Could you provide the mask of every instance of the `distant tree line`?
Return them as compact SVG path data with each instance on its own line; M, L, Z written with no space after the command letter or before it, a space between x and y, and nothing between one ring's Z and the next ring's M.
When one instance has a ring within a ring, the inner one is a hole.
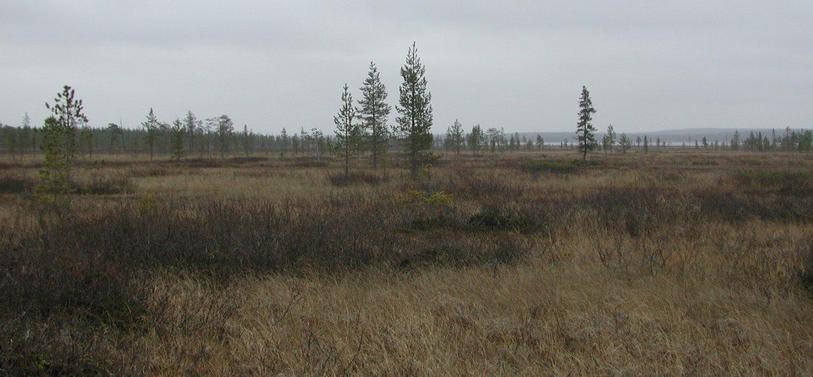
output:
M284 155L300 155L330 148L335 141L330 137L325 136L317 129L308 130L302 129L291 136L285 129L278 135L256 133L245 125L236 131L230 117L225 115L199 120L190 112L188 117L167 123L159 120L153 110L151 115L147 115L140 128L125 128L116 123L110 123L104 127L96 127L81 123L73 135L78 157L89 158L96 154L147 154L175 158L191 157L206 158L215 158L262 153L278 153ZM42 127L26 126L15 126L0 124L0 153L15 158L21 156L42 154L41 148L44 137L41 132Z
M257 154L291 156L298 155L320 155L334 150L338 144L335 136L323 134L321 130L301 128L292 134L285 130L278 134L264 134L255 132L245 125L240 130L221 128L218 120L221 116L199 120L190 112L195 126L190 127L186 116L179 127L175 121L167 124L161 122L155 130L125 128L114 122L102 128L83 124L74 135L78 158L86 158L101 155L149 154L151 140L156 158L214 158ZM700 138L680 142L668 141L644 135L633 138L623 133L619 134L607 128L595 145L594 150L607 152L646 151L653 149L682 148L705 150L735 150L759 152L777 151L798 152L813 152L813 134L812 130L794 129L743 132L737 131L727 140ZM549 143L540 135L530 136L517 133L507 134L500 128L483 129L481 125L474 125L467 132L458 120L442 135L433 135L432 149L458 154L467 151L475 154L529 151L548 149L574 149L578 147L577 140ZM0 153L10 159L42 154L43 135L40 127L34 126L25 116L18 126L0 124ZM359 147L359 153L368 152L376 165L380 166L387 151L398 147L398 140L388 133L379 130L374 144Z
M475 123L468 133L457 119L447 127L445 135L432 135L433 111L424 67L413 42L400 73L403 81L399 89L396 124L387 124L392 107L386 102L388 94L375 64L370 62L367 76L360 89L362 95L356 104L347 84L343 86L340 109L334 118L335 135L326 135L316 128L308 130L302 127L291 135L284 127L279 135L255 133L246 125L236 129L232 118L225 114L202 119L189 110L182 119L164 122L151 107L138 128L127 128L120 124L110 123L103 127L91 126L83 113L70 115L69 111L81 110L81 101L73 100L74 90L66 85L48 108L59 127L46 120L42 127L37 127L26 112L18 126L0 124L0 152L14 160L21 156L39 154L54 146L54 134L58 133L62 151L71 160L78 158L92 159L94 154L148 154L151 160L160 155L179 161L184 158L224 158L231 156L265 154L316 156L319 160L324 152L333 152L341 155L345 168L345 174L349 174L352 161L368 151L374 169L386 166L388 152L395 148L408 159L411 176L416 176L420 168L434 158L431 153L432 149L458 154L466 150L474 154L540 150L557 146L549 145L539 133L534 139L517 133L507 135L502 128L483 128ZM559 142L558 149L577 149L584 159L593 150L625 153L631 150L647 151L674 147L717 150L809 152L813 150L813 131L787 128L778 134L774 129L768 135L756 130L742 136L737 129L729 140L710 140L704 137L679 144L643 135L633 139L624 133L618 135L611 124L599 141L591 116L596 112L588 89L583 85L579 101L574 144L566 139Z

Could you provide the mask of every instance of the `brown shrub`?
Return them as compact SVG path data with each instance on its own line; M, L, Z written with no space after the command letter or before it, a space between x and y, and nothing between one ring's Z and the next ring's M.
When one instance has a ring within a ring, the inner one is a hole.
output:
M118 174L109 174L107 175L94 175L89 179L91 180L75 182L75 193L86 195L104 195L130 193L134 191L135 187L129 177Z
M329 180L333 186L347 186L355 184L360 184L377 185L385 182L388 178L367 172L352 172L348 175L340 174L333 174L329 175Z
M0 176L0 193L11 194L24 193L31 192L35 183L33 179L22 175L12 174L4 174Z

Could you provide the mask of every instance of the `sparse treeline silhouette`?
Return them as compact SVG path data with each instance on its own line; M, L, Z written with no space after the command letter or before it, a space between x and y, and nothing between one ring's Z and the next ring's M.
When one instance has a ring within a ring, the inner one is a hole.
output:
M334 137L323 136L319 130L302 130L288 137L287 131L278 135L256 133L245 126L239 131L226 127L220 128L222 116L211 118L211 123L203 124L190 130L182 119L180 128L175 120L169 123L159 121L155 128L125 128L116 123L111 123L104 127L96 127L85 124L80 127L75 134L78 155L86 159L94 154L150 154L151 149L154 157L175 158L181 157L214 158L224 156L239 156L248 153L279 153L286 155L316 154L319 150L325 150L335 143ZM43 140L42 127L11 126L3 124L0 128L0 136L2 143L0 150L3 154L13 158L29 155L38 155L42 153L41 147Z
M323 152L332 151L343 156L346 176L350 171L351 158L368 152L373 169L385 166L388 151L395 148L407 158L411 175L415 176L422 164L431 159L430 150L444 150L458 155L465 149L476 155L484 152L537 151L558 146L548 145L540 134L530 137L516 132L507 136L503 128L490 127L484 130L480 124L475 124L468 133L457 119L447 127L445 135L432 135L433 113L424 67L413 42L400 73L403 81L399 88L396 123L388 124L391 107L387 102L387 92L376 65L370 62L367 76L360 88L361 96L356 106L347 83L343 88L341 108L334 121L336 127L334 136L324 134L317 127L307 131L303 126L292 134L284 127L279 135L256 133L246 125L236 131L233 120L227 114L201 119L189 110L182 120L163 121L153 108L149 108L138 128L130 128L118 123L108 123L105 127L93 126L84 116L72 119L70 127L63 127L59 137L74 158L92 159L94 154L119 155L149 154L151 161L158 155L178 161L184 158L221 158L259 154L286 156L312 155L320 159ZM588 89L584 85L580 97L575 137L559 141L558 149L577 149L585 160L589 151L598 149L607 153L617 151L623 153L633 150L648 152L652 149L677 148L691 148L709 150L726 150L806 152L813 151L813 130L787 128L778 132L749 131L745 136L736 129L729 140L697 138L677 143L638 134L634 139L625 133L617 134L612 124L600 135L592 124L593 105ZM13 159L40 154L48 147L47 122L38 128L26 112L18 126L0 124L0 153ZM73 89L65 85L57 99L74 94Z
M218 139L217 129L204 126L189 129L183 118L183 135L177 131L175 122L163 125L155 132L154 149L155 158L219 158L221 154L218 141L224 141L222 150L225 156L237 156L252 155L315 156L336 149L335 136L322 134L321 130L300 128L296 133L265 134L256 132L245 126ZM813 134L810 130L786 128L772 131L736 131L730 139L693 138L680 142L663 140L655 137L641 137L637 140L624 133L613 132L613 141L606 139L608 132L595 135L602 141L597 146L598 150L605 152L624 152L632 150L682 149L719 150L808 152L813 151ZM544 149L573 149L577 147L576 140L548 143L540 134L532 135L515 133L507 135L502 130L495 128L484 130L476 123L463 133L463 139L448 136L451 124L445 135L434 135L432 147L436 150L469 152L475 154L490 152L538 151ZM84 125L75 136L78 156L86 159L96 155L120 155L149 154L148 131L142 128L126 128L114 122L104 127ZM0 154L10 159L42 154L43 135L41 126L27 125L0 125ZM375 150L371 144L360 152L369 153L371 162L383 163L385 151L397 147L397 140L390 135L382 135ZM184 140L180 155L177 141Z
M161 125L154 133L153 152L156 158L170 159L187 158L213 158L250 155L315 156L334 150L337 145L335 136L323 134L319 129L302 129L292 134L287 131L277 134L256 133L244 125L241 130L218 136L218 129L200 122L190 129L184 117L182 130L178 130L175 122ZM735 132L730 139L724 140L701 137L679 142L663 140L655 137L633 137L613 131L613 138L608 140L609 132L597 134L601 141L596 147L603 152L627 152L631 150L645 151L664 149L733 150L760 152L774 151L797 152L813 152L813 134L810 130L786 128L778 130ZM444 135L434 135L432 148L449 152L467 151L472 154L529 151L548 149L574 149L578 145L574 140L548 144L540 134L531 135L515 133L508 135L496 127L485 130L476 123L460 138L458 133L452 133L454 122ZM78 157L88 159L95 155L122 155L149 154L150 130L123 127L117 123L111 123L104 127L82 126L75 135ZM22 123L18 126L2 124L0 128L0 154L11 160L34 155L41 156L43 143L42 127ZM358 152L370 154L371 163L381 166L386 150L397 147L397 140L388 134L381 133L375 148L371 144ZM183 141L181 149L177 141Z

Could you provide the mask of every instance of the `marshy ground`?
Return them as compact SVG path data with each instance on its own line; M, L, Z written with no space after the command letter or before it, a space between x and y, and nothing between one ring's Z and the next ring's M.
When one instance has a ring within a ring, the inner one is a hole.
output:
M0 374L27 375L91 374L142 375L813 375L813 155L803 154L717 152L686 150L593 155L581 163L573 150L471 156L444 155L415 182L393 161L387 171L374 172L359 160L351 178L344 178L338 160L299 156L149 162L132 156L97 156L74 171L76 190L69 203L57 208L43 206L30 195L40 163L35 159L1 162L0 183Z

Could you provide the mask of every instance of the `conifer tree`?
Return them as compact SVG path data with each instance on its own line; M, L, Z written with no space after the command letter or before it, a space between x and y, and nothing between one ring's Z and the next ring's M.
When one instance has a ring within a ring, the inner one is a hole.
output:
M68 156L69 153L65 150L66 144L64 140L69 131L61 126L59 122L53 115L46 119L42 128L43 139L41 144L44 154L44 162L42 167L39 172L39 181L35 189L35 195L47 202L51 202L57 197L54 195L68 194L71 190L70 178L71 160Z
M323 146L324 142L324 136L321 130L314 127L311 131L312 138L313 137L316 150L317 161L321 162L321 153L324 148Z
M80 135L80 140L81 146L84 151L84 153L88 158L92 159L93 147L93 140L94 136L93 132L89 126L85 125L81 128Z
M355 122L356 116L356 110L353 105L352 95L349 91L348 85L345 83L341 97L341 105L338 112L334 117L334 123L336 126L336 140L340 149L344 155L344 168L345 176L349 178L350 157L357 139L359 125Z
M184 137L187 132L187 128L185 123L183 123L180 119L176 119L172 124L170 131L171 131L171 140L172 156L176 161L180 161L183 156L184 152Z
M377 169L379 164L379 160L386 152L390 133L388 127L387 122L391 107L386 103L387 93L385 86L381 80L379 72L374 62L370 62L368 74L360 90L362 95L359 101L359 107L356 111L362 122L361 126L368 139L372 157L373 168Z
M733 137L731 141L731 149L734 150L738 150L740 146L740 135L738 131L739 130L735 130Z
M480 125L478 124L473 126L468 138L468 144L472 152L476 155L478 154L484 141L484 137L483 132Z
M619 138L619 146L620 146L623 153L626 153L632 146L632 142L630 138L624 133L622 133Z
M247 125L244 124L243 133L242 132L243 144L243 148L245 156L248 157L252 151L253 143L253 133L249 132Z
M280 140L281 144L280 155L284 157L284 155L287 150L289 142L289 138L287 134L287 129L283 128L280 135Z
M109 123L107 129L110 135L110 140L109 149L108 153L112 153L119 144L119 139L122 137L123 133L122 129L117 124L113 123Z
M217 118L217 136L219 151L220 149L221 159L225 159L225 153L228 151L229 141L232 135L234 129L232 119L227 115L223 114Z
M450 129L449 127L448 134L449 142L451 147L454 148L456 154L459 155L462 147L464 143L464 131L462 125L456 118Z
M23 117L21 125L21 137L20 144L30 148L31 153L32 157L35 153L36 147L36 130L32 130L31 125L31 121L28 113L26 112Z
M616 142L616 134L612 125L609 125L607 131L607 132L603 139L603 146L605 150L613 151L613 146L614 146Z
M78 124L87 122L88 120L84 113L84 108L82 100L75 99L75 90L67 85L63 87L63 92L58 94L53 105L46 104L46 108L50 109L61 131L63 145L61 149L65 163L71 168L73 164L76 156L77 149L76 142L76 132Z
M592 125L592 114L596 112L592 104L592 101L585 85L583 87L579 103L580 110L578 114L577 132L579 145L579 149L583 154L583 159L586 160L587 153L595 147L595 139L594 135L595 129Z
M13 161L16 161L17 145L17 130L12 127L4 127L0 126L3 132L3 142L7 153L11 156Z
M145 121L142 124L147 134L145 135L149 150L150 158L151 162L153 159L155 142L161 125L154 113L153 109L151 107L150 110Z
M50 201L53 194L68 194L71 190L71 172L74 162L76 150L75 142L77 124L81 122L87 122L87 118L84 113L83 101L75 98L75 90L65 84L62 92L57 95L53 105L46 103L46 108L50 110L52 114L46 121L42 129L43 142L41 146L45 155L43 166L39 172L40 181L34 191L37 195Z
M190 153L194 153L194 144L197 125L198 127L198 122L195 115L192 111L188 111L184 119L184 126L186 130L188 141L188 150Z
M431 147L433 138L430 131L433 119L433 112L431 104L431 94L428 89L425 74L425 68L417 54L417 49L414 42L408 52L405 63L400 70L403 82L399 88L400 99L399 104L396 108L399 114L397 121L398 125L397 129L403 136L405 148L409 158L410 173L413 179L417 178L418 167L425 156L425 152Z

